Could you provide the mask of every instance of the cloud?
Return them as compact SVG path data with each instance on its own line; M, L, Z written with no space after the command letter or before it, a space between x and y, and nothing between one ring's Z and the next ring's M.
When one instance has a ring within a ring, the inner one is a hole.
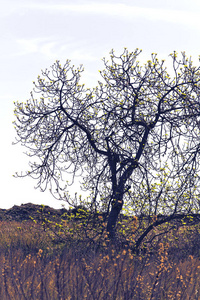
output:
M35 53L44 55L47 58L53 60L58 59L63 56L63 53L67 53L74 45L72 42L63 44L58 39L56 42L53 36L51 40L51 38L31 38L17 39L16 42L18 46L18 51L13 55L18 56L22 56ZM89 62L93 62L97 60L97 57L91 52L86 51L84 47L82 48L84 49L72 49L74 50L69 52L71 53L70 58L72 60L81 60L85 61L86 60Z
M162 21L183 24L191 26L199 26L199 21L200 13L193 11L165 9L158 8L154 8L135 6L119 3L112 4L108 3L101 3L79 4L46 4L41 2L39 3L30 3L30 1L28 5L27 3L27 8L45 10L43 11L53 13L58 12L64 14L68 13L85 14L95 14L115 17L122 18L126 18L126 20L131 20L134 18L143 18L154 21Z
M18 39L17 38L16 43L18 46L18 50L15 54L15 56L20 56L37 53L44 55L50 59L55 59L57 55L55 54L55 50L57 46L57 42L50 38L46 38L46 39L42 37L43 38L28 38Z
M15 54L17 55L21 55L37 52L39 47L39 45L41 41L41 40L37 38L32 38L34 39L20 39L16 40L16 44L17 43L20 50Z

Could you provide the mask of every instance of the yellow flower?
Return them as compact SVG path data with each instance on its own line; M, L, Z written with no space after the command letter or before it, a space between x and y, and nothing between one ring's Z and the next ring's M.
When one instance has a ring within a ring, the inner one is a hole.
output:
M126 250L124 249L122 253L122 255L126 255Z

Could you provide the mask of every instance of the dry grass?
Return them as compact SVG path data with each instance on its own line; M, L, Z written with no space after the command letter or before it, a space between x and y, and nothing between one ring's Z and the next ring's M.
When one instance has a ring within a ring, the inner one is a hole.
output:
M200 299L200 264L198 248L199 226L181 228L172 230L161 237L153 239L150 248L138 255L134 254L128 246L121 248L109 244L105 233L97 238L96 231L92 231L91 223L87 228L86 220L71 220L64 219L61 223L25 221L26 222L6 221L0 222L0 299L22 300L27 299L78 300L86 299L101 300L105 299L128 300L165 300L169 299L178 300L195 300ZM131 232L136 226L132 221L132 226L127 227L127 240L133 239Z

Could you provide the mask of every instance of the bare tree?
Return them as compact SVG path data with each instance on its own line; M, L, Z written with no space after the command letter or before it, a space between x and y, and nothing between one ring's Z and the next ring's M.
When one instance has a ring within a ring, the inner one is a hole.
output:
M27 153L30 157L36 157L35 162L30 162L30 170L24 174L36 178L38 182L38 186L45 190L49 184L55 186L59 193L61 188L66 188L61 186L66 173L72 184L76 175L83 176L83 188L92 192L91 205L100 205L109 212L107 227L110 237L114 240L117 220L123 206L128 203L136 214L156 215L161 214L171 215L195 213L199 210L200 193L199 166L199 155L200 143L199 139L200 103L200 67L194 67L192 62L183 52L179 60L176 52L170 54L172 61L172 74L168 73L163 60L159 61L156 54L151 54L151 60L141 67L137 59L141 51L137 49L130 54L125 48L123 54L118 56L111 50L109 62L104 59L105 69L100 72L103 79L95 89L87 89L80 82L81 75L83 68L74 69L67 60L63 68L57 60L50 70L42 71L42 77L39 76L30 100L25 103L15 103L17 141L29 149ZM40 98L36 99L37 93ZM70 184L69 180L66 185Z

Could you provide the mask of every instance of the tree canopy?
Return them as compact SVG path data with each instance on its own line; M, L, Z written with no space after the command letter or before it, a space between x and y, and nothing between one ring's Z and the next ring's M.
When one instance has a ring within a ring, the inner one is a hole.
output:
M32 176L37 179L37 186L45 190L48 185L57 190L66 189L68 185L73 183L75 176L83 176L82 188L91 192L91 207L101 207L108 212L108 218L107 229L112 239L115 235L115 229L118 216L124 206L129 205L135 214L143 214L151 216L161 214L170 215L195 213L199 212L200 196L199 163L200 143L199 139L200 131L200 68L194 66L191 58L187 58L184 52L179 57L176 52L171 53L171 71L168 73L165 61L158 59L157 54L152 54L151 59L141 66L137 59L142 50L137 49L131 53L126 48L120 56L111 51L109 60L103 59L105 68L101 73L102 79L94 89L87 89L80 81L83 70L82 66L76 69L71 65L69 59L62 67L59 61L55 62L50 69L45 69L34 84L34 88L30 99L24 103L15 102L15 111L16 119L14 123L17 134L17 141L27 148L27 153L30 157L30 168L24 175Z

